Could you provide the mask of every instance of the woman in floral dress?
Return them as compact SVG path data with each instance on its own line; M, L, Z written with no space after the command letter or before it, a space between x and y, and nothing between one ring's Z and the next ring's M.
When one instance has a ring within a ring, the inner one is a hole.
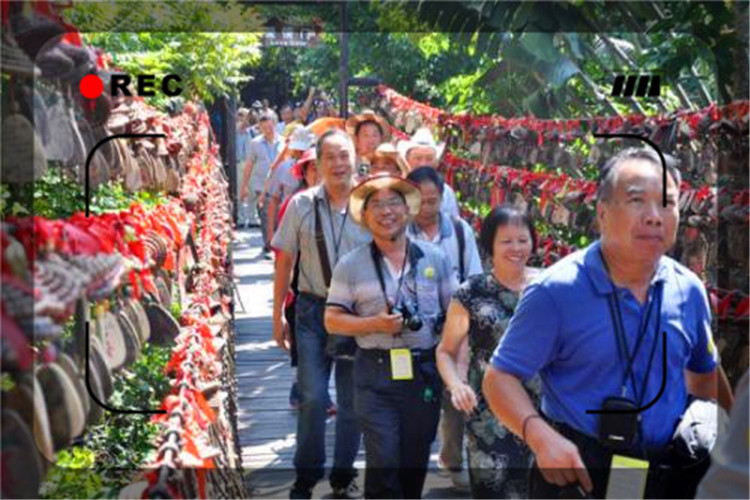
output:
M528 498L528 473L532 464L533 457L529 449L494 417L481 392L482 379L492 354L505 331L520 296L535 270L525 266L535 246L535 234L528 216L509 204L495 208L483 221L479 244L492 261L492 271L471 277L459 287L450 304L441 342L437 349L437 362L440 373L451 394L453 405L466 413L466 433L472 496L476 498ZM467 379L462 378L457 362L459 347L468 334L470 357ZM526 386L534 396L539 394L539 379L533 379Z

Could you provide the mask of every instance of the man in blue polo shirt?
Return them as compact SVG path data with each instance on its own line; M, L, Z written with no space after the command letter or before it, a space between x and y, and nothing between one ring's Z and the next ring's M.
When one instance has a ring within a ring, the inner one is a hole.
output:
M662 165L659 156L651 150L630 148L616 155L602 169L598 190L597 215L601 236L599 241L546 269L526 290L492 360L492 368L486 372L483 391L496 417L527 443L537 459L531 477L531 496L556 497L568 493L563 490L577 483L596 497L604 497L614 450L653 461L662 458L688 402L688 394L702 398L717 398L717 352L712 340L709 305L704 287L697 276L665 254L674 243L679 222L678 199L679 174L670 157L667 161L666 207L663 203ZM607 418L629 415L588 413L611 404L622 404L622 400L630 401L635 409L654 403L642 412L630 414L633 432L619 447L609 447ZM541 414L535 409L520 382L539 372L543 383ZM662 368L662 351L666 350L666 374ZM650 474L647 492L654 482Z

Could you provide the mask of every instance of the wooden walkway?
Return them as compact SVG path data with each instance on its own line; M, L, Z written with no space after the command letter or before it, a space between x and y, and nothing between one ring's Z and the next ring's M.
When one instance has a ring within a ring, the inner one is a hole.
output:
M292 372L287 355L277 347L272 339L273 262L262 257L259 230L239 230L234 245L234 270L240 297L246 311L236 300L236 327L237 331L236 364L238 383L238 429L248 492L253 498L287 498L294 479L293 462L297 414L289 408L288 398L292 380ZM424 489L424 498L461 498L466 497L454 490L447 475L437 468L437 442L431 458L431 470ZM328 466L331 458L334 439L335 416L327 420L326 439ZM314 498L332 498L327 480L322 480L314 491ZM362 447L355 465L360 470L359 487L364 488L364 451ZM331 397L335 402L335 390L332 382L330 390Z

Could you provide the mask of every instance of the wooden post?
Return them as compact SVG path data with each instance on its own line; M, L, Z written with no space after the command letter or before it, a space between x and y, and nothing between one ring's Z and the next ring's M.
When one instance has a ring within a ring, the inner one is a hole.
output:
M348 117L348 88L349 72L348 68L349 56L348 35L347 2L341 2L341 24L340 43L341 47L339 76L340 74L339 88L340 110L340 115L343 119Z
M75 306L74 319L73 342L71 346L72 352L79 368L83 368L88 361L86 357L86 323L90 321L90 336L95 334L93 321L90 315L90 309L89 304L86 298L82 296L76 302Z
M226 150L224 153L224 163L229 183L230 199L232 202L232 217L237 222L239 200L237 195L238 191L237 186L241 179L237 173L236 140L237 136L236 131L236 113L237 105L234 97L231 97L225 101L223 108L225 114L223 122L225 126L226 133L225 138Z

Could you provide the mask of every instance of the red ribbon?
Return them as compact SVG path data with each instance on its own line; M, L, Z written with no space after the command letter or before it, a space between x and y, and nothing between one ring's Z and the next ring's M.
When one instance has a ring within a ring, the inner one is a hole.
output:
M718 121L723 117L731 120L744 121L750 113L750 101L736 101L719 108L714 102L702 109L695 111L678 111L668 115L658 115L651 116L632 114L625 117L618 116L604 117L579 118L568 120L545 120L529 116L506 118L499 115L471 115L467 114L455 115L413 100L384 85L377 86L377 92L386 99L392 108L399 111L408 110L417 110L426 120L438 122L441 126L457 126L467 132L471 130L477 131L485 127L492 126L510 129L519 125L537 133L537 145L542 146L545 132L558 131L560 140L572 140L575 135L572 131L581 129L582 122L586 122L588 131L594 129L598 132L614 132L620 129L627 123L631 125L640 125L650 122L654 125L659 125L674 119L681 120L690 126L692 135L696 133L698 124L704 116L709 116L712 121Z

